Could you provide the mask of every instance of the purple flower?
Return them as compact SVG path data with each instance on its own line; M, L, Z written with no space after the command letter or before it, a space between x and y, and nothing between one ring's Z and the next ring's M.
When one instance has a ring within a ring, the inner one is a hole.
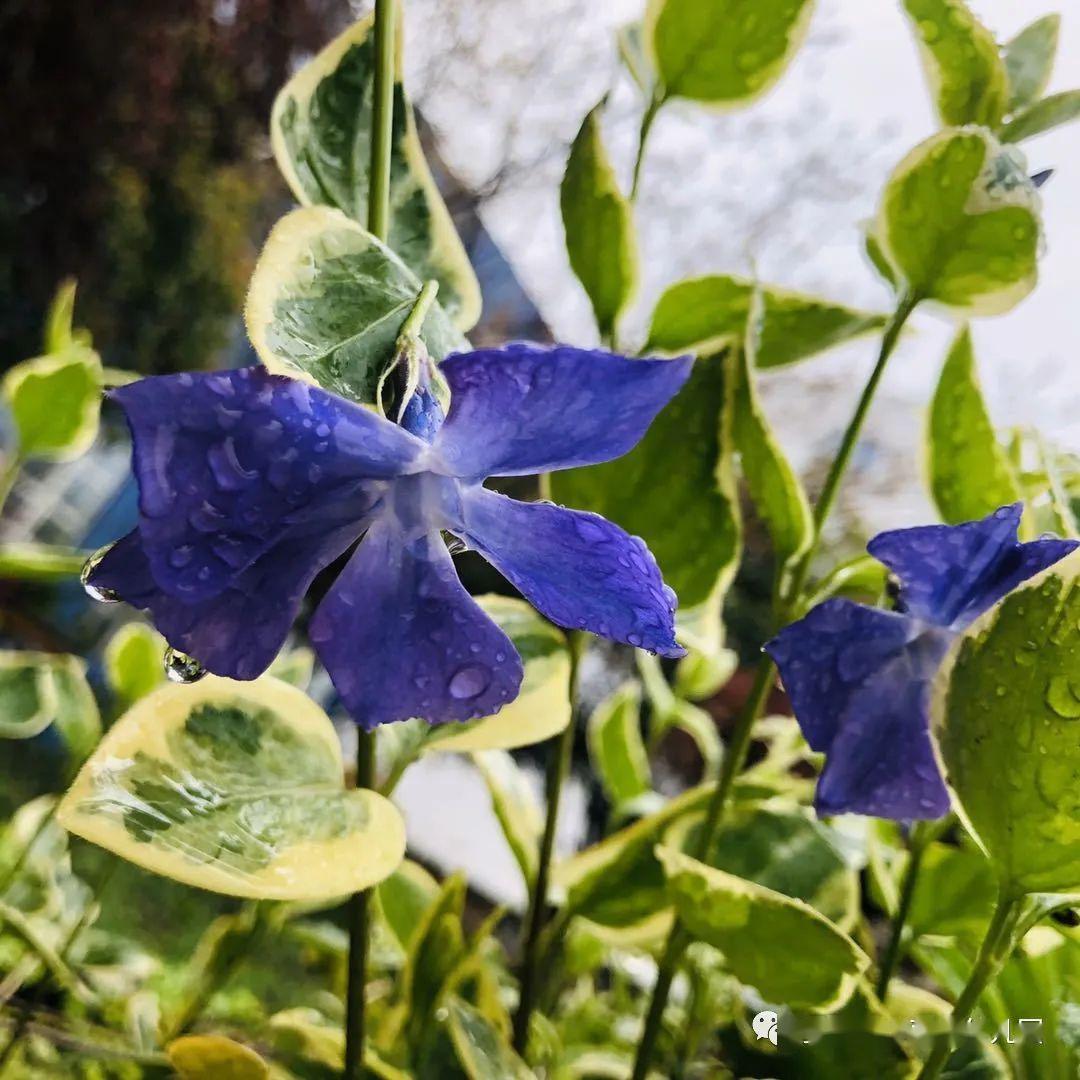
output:
M229 372L148 378L114 391L131 428L140 498L138 527L110 548L88 581L147 611L168 641L218 674L240 679L256 678L276 657L315 575L365 536L312 618L310 636L348 710L364 728L417 716L436 722L491 715L518 693L523 665L510 640L463 589L440 531L456 534L494 565L550 620L670 656L683 654L674 637L675 599L644 543L599 516L543 503L521 503L483 487L484 478L550 471L611 460L630 450L689 375L690 359L645 362L598 351L513 345L451 356L440 367L452 394L446 422L433 395L423 386L404 413L404 428L324 390L253 367Z
M926 526L881 533L870 542L867 550L901 579L897 611L886 611L835 598L824 602L799 621L785 628L764 648L776 662L802 731L812 749L828 754L817 788L816 805L820 815L852 812L900 820L939 818L950 810L950 798L935 757L929 729L930 684L954 638L977 617L1025 581L1062 558L1076 547L1076 541L1045 538L1023 544L1016 539L1023 504L1003 507L982 520L954 526Z

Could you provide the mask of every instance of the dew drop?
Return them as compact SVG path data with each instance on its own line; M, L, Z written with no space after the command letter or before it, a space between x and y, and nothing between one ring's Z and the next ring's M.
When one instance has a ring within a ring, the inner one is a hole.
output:
M170 646L166 651L164 657L164 670L169 681L181 684L190 684L198 681L207 674L206 669L194 658Z
M114 590L95 585L90 580L92 574L110 549L112 545L108 545L99 549L90 556L85 563L80 573L80 581L87 596L97 602L104 603L115 603L120 602L121 598Z
M448 687L451 697L460 700L476 697L487 688L491 680L491 673L489 669L477 664L469 664L458 669L451 678Z

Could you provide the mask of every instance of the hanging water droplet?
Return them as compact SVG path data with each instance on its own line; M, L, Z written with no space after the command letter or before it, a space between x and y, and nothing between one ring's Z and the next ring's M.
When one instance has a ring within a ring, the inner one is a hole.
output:
M206 669L194 658L170 646L166 651L164 657L164 670L169 681L181 684L191 684L203 678L207 673Z
M93 553L86 561L80 573L80 581L85 592L92 599L101 603L120 603L121 597L113 590L96 585L90 581L90 577L113 545L106 545Z
M471 664L459 668L452 677L449 683L448 688L451 697L460 700L476 697L487 688L491 680L491 670L477 664Z

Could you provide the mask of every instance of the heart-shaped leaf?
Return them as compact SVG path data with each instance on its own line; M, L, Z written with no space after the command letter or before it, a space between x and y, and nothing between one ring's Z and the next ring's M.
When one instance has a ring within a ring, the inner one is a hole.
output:
M427 729L423 750L459 752L499 749L507 750L544 741L563 730L570 721L569 685L570 663L564 635L538 615L532 607L522 601L492 594L476 598L481 607L511 639L524 663L524 676L519 696L492 716L464 723L435 726Z
M375 47L372 35L373 15L369 15L347 29L293 75L276 97L271 118L271 140L277 163L297 199L304 205L324 205L340 209L358 223L366 225L370 171ZM463 332L476 323L480 309L480 294L475 275L425 159L411 105L402 87L399 41L396 74L390 172L390 214L388 244L420 280L435 279L439 284L440 304Z
M813 7L811 0L649 0L645 17L645 37L658 73L664 97L683 97L710 104L729 106L754 99L777 81L805 35Z
M944 663L934 686L932 712L945 771L969 828L990 857L1005 888L1013 891L1063 893L1080 891L1080 552L1075 552L1019 588L966 629Z
M396 340L421 291L422 281L387 247L340 211L319 206L295 210L276 223L256 264L245 309L245 319L250 339L262 363L276 373L309 380L332 392L363 404L375 403L379 380L394 358ZM466 344L439 305L433 302L419 332L430 354L438 360Z
M1038 215L1039 200L1022 155L1012 148L1003 148L984 129L946 129L917 146L900 164L886 183L874 231L882 253L913 298L935 301L951 308L983 314L998 314L1010 309L1030 292L1036 283L1040 223Z
M195 684L163 686L140 700L112 727L61 802L60 821L70 831L152 871L192 885L233 895L264 899L321 900L346 895L382 880L401 862L405 844L404 825L394 806L371 791L345 791L339 741L327 715L298 689L268 677L248 684L210 676Z

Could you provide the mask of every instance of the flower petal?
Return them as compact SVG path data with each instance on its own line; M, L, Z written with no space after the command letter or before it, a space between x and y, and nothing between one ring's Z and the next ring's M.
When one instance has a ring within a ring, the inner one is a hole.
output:
M692 361L689 357L667 360L634 360L603 351L577 349L565 346L545 347L519 343L496 349L452 355L440 367L451 388L450 411L434 446L455 475L476 480L491 475L518 475L580 466L611 460L629 451L642 437L655 416L678 391L688 377Z
M588 630L605 637L673 657L685 655L674 636L675 595L662 581L660 570L644 542L597 515L564 509L547 503L522 503L478 486L464 491L462 501L464 535L540 612L560 626Z
M942 816L950 803L931 748L927 707L928 687L947 649L951 634L922 625L910 616L865 607L846 600L829 600L813 609L807 616L784 629L764 647L776 662L799 724L812 749L829 755L816 794L819 813L853 812L906 819Z
M392 518L375 523L315 614L310 627L311 638L344 703L356 722L369 731L380 724L417 717L436 723L490 716L518 694L523 675L523 664L509 638L477 605L460 583L445 544L437 532L408 544Z
M162 591L154 579L137 530L125 536L111 547L89 577L92 584L113 591L131 605L148 611L155 626L172 646L191 655L214 674L242 680L254 679L270 665L285 642L303 597L316 574L346 550L362 527L362 522L331 532L314 543L308 538L281 542L242 571L218 595L189 604Z
M315 536L363 516L381 481L407 471L425 445L376 414L312 386L255 367L211 374L187 374L143 379L112 392L126 414L133 438L135 471L140 491L140 534L153 577L162 590L192 603L221 593L235 577L289 531L301 526Z
M1076 547L1076 541L1049 538L1022 544L1016 539L1024 504L1018 503L1000 509L981 520L955 526L935 525L896 530L879 534L868 545L868 552L899 576L902 584L900 599L905 611L938 625L962 628L1028 578L1058 561Z

